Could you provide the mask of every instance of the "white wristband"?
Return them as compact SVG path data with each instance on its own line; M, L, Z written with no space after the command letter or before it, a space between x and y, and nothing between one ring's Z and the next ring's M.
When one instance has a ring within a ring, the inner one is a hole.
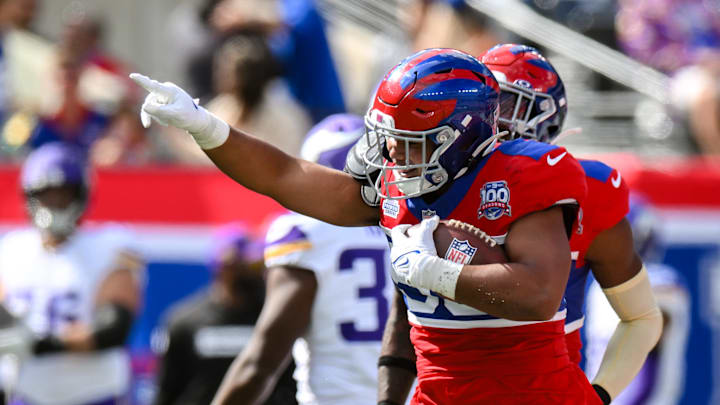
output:
M197 130L188 130L188 132L195 140L198 145L204 150L213 149L224 144L229 136L230 127L227 123L201 106L197 107L204 115L207 119L206 123Z
M422 288L426 288L442 295L450 299L455 299L456 286L458 279L463 267L463 264L456 263L433 255L423 254L418 259L417 267L419 271L414 272L414 276L418 279L413 280L413 285Z

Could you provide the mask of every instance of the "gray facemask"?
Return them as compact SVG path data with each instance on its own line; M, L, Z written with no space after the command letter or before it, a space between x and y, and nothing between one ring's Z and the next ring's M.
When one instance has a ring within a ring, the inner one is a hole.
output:
M65 208L61 209L49 208L42 205L35 199L31 199L28 204L28 208L33 224L43 232L47 232L53 235L62 237L70 235L75 229L78 221L84 210L84 204L80 202L76 201L72 203Z

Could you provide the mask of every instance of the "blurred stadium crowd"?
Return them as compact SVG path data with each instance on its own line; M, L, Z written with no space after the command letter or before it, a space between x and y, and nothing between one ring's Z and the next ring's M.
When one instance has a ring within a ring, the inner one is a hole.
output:
M197 0L157 1L0 0L0 163L15 171L29 153L57 141L80 149L92 168L111 168L116 174L161 165L203 166L211 163L189 136L175 129L157 125L145 130L137 117L144 94L126 75L140 69L182 86L208 109L229 123L299 157L308 130L331 114L347 112L363 115L375 86L387 70L415 50L449 46L477 56L497 43L517 42L536 46L551 60L564 79L571 105L566 126L583 129L559 142L575 153L598 154L621 152L656 163L668 158L695 158L711 166L720 162L720 3L716 0L534 0L497 2L478 0ZM132 337L133 379L127 401L134 404L174 404L172 380L182 367L197 367L199 361L185 344L190 323L202 318L188 303L171 313L166 309L203 285L225 308L213 307L211 298L195 296L192 304L218 316L215 320L249 327L232 331L245 343L262 305L262 283L258 248L267 224L258 219L240 236L232 226L215 233L216 221L210 221L200 240L204 247L190 259L169 260L154 270L166 277L145 286L145 297L138 301L152 304L152 316L144 314L140 303L137 316L143 330ZM572 30L579 37L553 38L521 33L503 10L529 12L528 28L558 25ZM241 347L228 344L212 376L214 388ZM608 69L632 69L638 61L653 75L617 79L603 74ZM591 61L570 50L579 38L592 39L592 50L606 56ZM210 400L212 392L197 390L194 404ZM650 77L660 77L659 92L648 91ZM196 272L189 279L176 279L179 271ZM244 207L240 221L256 214ZM166 352L171 365L156 365ZM154 291L163 296L162 303L148 296ZM18 188L3 190L3 196L17 193ZM240 301L243 311L227 310ZM3 224L3 232L18 224ZM148 283L140 274L138 284ZM291 376L292 364L283 378ZM166 386L155 382L162 377Z
M715 1L526 1L534 13L534 25L553 20L626 54L663 74L666 97L650 98L583 66L560 47L544 47L509 30L502 12L485 14L484 2L399 0L395 1L259 1L245 0L158 2L152 7L139 4L117 5L102 1L65 1L13 0L3 2L0 17L3 32L2 75L2 161L19 161L31 149L56 138L88 148L93 162L99 165L138 165L157 162L203 163L207 160L181 136L166 137L142 129L135 118L140 94L125 76L132 69L159 73L187 89L221 117L295 154L308 127L328 114L346 111L363 114L367 99L382 74L412 50L438 46L455 48L477 55L495 43L520 42L537 45L551 57L568 84L569 97L580 107L570 111L569 124L583 127L586 134L576 143L613 150L630 149L658 154L720 154L717 97L719 18ZM610 64L616 55L596 64ZM151 19L150 27L135 26ZM285 113L270 118L277 109Z

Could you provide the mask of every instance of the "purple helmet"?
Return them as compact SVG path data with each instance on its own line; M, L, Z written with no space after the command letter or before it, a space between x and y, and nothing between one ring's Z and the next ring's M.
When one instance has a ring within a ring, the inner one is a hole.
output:
M213 235L209 266L211 270L215 272L219 270L221 264L229 260L236 260L249 263L257 262L261 259L262 251L262 246L251 239L246 227L239 223L230 223L219 228Z
M89 182L87 156L82 150L74 146L58 142L46 144L33 151L27 158L21 172L21 187L25 195L28 212L35 226L54 235L63 236L68 235L73 232L86 207L89 189ZM75 193L72 203L64 207L46 206L41 200L41 193L48 188L71 187Z
M305 141L301 149L301 157L306 160L313 161L325 166L339 170L343 170L348 152L356 142L364 133L365 126L362 118L352 114L335 114L329 116L317 124L309 131Z
M43 145L29 154L23 166L21 176L21 186L24 193L29 194L41 191L46 188L68 185L75 185L87 190L89 184L86 155L80 148L64 143L56 142Z

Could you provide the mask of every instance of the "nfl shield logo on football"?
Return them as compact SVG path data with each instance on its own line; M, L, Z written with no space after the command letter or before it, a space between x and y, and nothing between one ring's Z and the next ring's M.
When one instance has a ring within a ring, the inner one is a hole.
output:
M422 211L422 219L428 219L436 215L436 211L435 210L425 209L423 210Z
M504 215L511 216L511 207L509 203L510 199L510 191L507 185L507 181L498 181L488 182L484 184L481 190L481 204L478 210L478 218L486 218L489 220L496 220Z
M449 248L446 253L445 258L446 259L456 263L462 264L466 264L470 263L477 249L468 243L468 241L460 241L454 237Z

